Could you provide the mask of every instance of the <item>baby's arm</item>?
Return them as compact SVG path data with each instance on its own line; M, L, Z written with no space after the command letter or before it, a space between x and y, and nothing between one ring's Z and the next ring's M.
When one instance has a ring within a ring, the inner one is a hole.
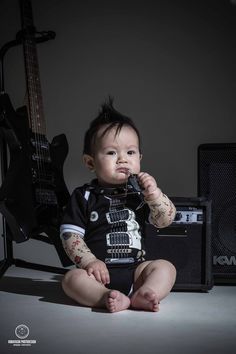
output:
M105 284L109 283L109 274L105 263L95 257L91 251L87 246L82 237L78 233L64 232L61 237L63 246L68 256L72 261L74 263L80 268L85 269L89 275L93 274L96 279L97 280L102 283Z
M155 226L159 228L166 227L171 224L175 217L176 209L172 202L160 189L157 185L155 179L147 173L142 172L138 174L139 183L143 189L143 193L145 200L149 206L150 210L151 223Z
M74 263L80 268L85 268L88 264L96 259L96 258L92 253L80 235L76 233L68 232L64 232L61 237L63 246L68 256L72 261Z

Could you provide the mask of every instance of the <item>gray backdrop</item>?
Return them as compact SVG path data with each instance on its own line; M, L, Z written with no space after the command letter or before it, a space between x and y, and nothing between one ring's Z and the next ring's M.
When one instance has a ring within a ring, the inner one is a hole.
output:
M85 1L71 0L32 0L34 19L37 30L55 30L57 39L38 45L38 54L47 128L47 136L50 141L56 134L65 133L69 142L70 150L64 168L65 180L70 192L77 186L91 179L92 175L83 166L81 156L83 136L91 119L95 117L100 105L109 94L115 96L115 107L125 114L133 118L142 134L143 142L143 169L156 177L161 188L170 196L197 196L197 147L203 143L235 142L236 114L235 94L236 48L236 7L231 0L200 0L196 1L172 0L134 0L89 0ZM5 88L15 108L22 106L25 93L25 81L22 46L10 50L5 59ZM0 0L0 45L13 39L20 28L20 14L17 0ZM15 256L53 265L60 265L54 247L34 241L29 241L19 245L14 245Z

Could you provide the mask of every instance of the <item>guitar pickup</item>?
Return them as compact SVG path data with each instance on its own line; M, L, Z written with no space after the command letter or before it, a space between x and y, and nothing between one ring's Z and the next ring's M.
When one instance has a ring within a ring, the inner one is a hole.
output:
M40 140L35 140L31 138L30 140L32 145L33 146L37 148L38 149L49 150L49 143L47 141L43 141L39 139Z
M36 154L32 154L32 158L33 160L38 162L39 161L44 162L51 163L51 159L50 156L40 156Z
M106 213L106 217L109 223L114 223L118 221L120 221L131 220L135 218L134 213L134 212L128 209L125 209L121 210L111 211L108 213Z
M131 241L129 234L124 232L116 232L114 233L110 233L106 235L107 246L128 246L131 244L130 240Z
M48 172L49 173L42 171L37 171L37 170L33 168L31 169L33 181L35 183L41 184L41 183L55 186L54 176L53 174Z

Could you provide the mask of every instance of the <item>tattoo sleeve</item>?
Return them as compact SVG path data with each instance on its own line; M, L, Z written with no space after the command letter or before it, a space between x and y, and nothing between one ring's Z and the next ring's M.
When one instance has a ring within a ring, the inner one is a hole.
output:
M172 202L165 194L161 193L160 197L155 201L147 202L149 206L150 210L150 222L155 226L159 228L163 228L166 227L171 224L175 217L176 212L176 208Z
M84 268L91 262L95 260L96 260L96 258L87 246L83 239L81 238L79 234L75 233L66 232L61 235L62 240L62 244L68 256L72 261L74 263L80 268Z

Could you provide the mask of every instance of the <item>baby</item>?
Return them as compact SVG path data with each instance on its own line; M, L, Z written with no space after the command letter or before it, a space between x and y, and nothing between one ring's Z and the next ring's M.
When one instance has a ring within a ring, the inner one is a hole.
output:
M151 311L158 311L160 302L171 290L175 282L176 274L175 267L169 262L162 259L149 261L145 261L145 224L150 223L159 228L167 227L175 218L175 207L168 197L159 188L154 177L145 172L141 172L140 162L142 158L139 132L131 119L123 115L114 109L111 98L108 103L104 104L99 114L92 122L85 136L84 143L83 160L88 169L96 174L96 178L89 183L75 189L65 212L61 227L61 237L64 248L70 258L77 267L68 271L62 280L62 286L66 294L80 304L85 306L105 308L112 313L130 308ZM129 183L129 178L135 174L140 189L135 188L134 183Z

